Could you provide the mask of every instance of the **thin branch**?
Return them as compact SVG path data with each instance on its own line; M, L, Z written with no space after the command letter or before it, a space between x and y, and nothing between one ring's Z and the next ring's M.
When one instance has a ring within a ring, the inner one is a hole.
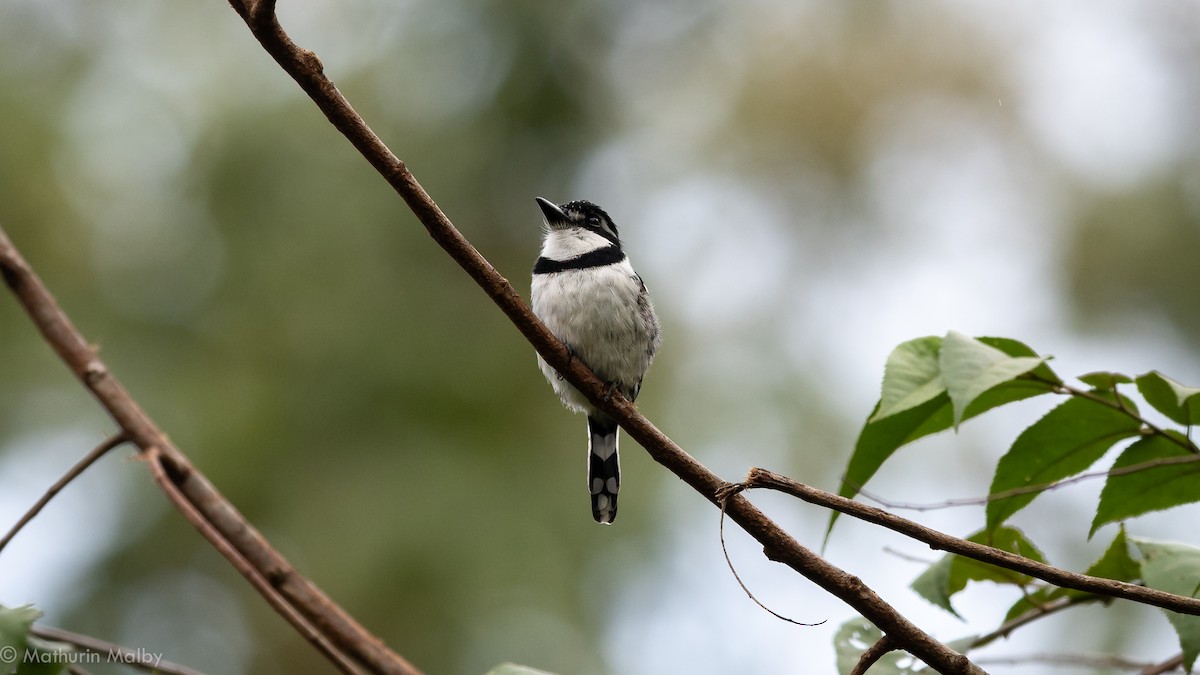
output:
M268 16L269 0L253 7L240 0L229 0L261 45L309 96L330 121L394 189L433 238L484 291L545 360L601 410L607 413L658 462L667 468L716 506L718 491L725 483L662 433L618 392L613 393L578 359L571 359L565 346L547 330L508 281L464 238L402 162L376 135L324 73L320 60L311 52L298 47L283 30L273 13ZM740 495L728 499L727 515L763 545L767 558L785 564L846 603L921 660L942 673L982 673L967 659L916 626L856 577L831 564L804 547Z
M135 649L109 642L90 636L52 627L35 625L30 628L30 634L43 639L68 644L85 651L101 655L125 665L145 671L165 675L205 675L199 671L161 659L161 654L150 652L143 648Z
M879 639L860 655L860 658L848 675L865 675L873 664L879 661L886 654L897 649L897 646L891 638L887 635L883 635Z
M1131 660L1120 656L1099 654L1065 654L1033 654L1004 657L982 657L978 659L979 663L990 665L1031 665L1036 664L1070 666L1080 666L1095 669L1111 669L1134 670L1143 669L1147 664L1143 662Z
M933 561L918 556L912 555L900 550L887 546L882 548L883 552L905 561L920 564L927 566L933 564Z
M784 492L807 502L835 510L846 515L887 528L928 544L931 548L945 551L1032 576L1057 586L1112 597L1125 599L1191 615L1200 615L1200 599L1177 595L1125 582L1070 572L1003 550L948 535L874 507L808 486L776 473L752 467L745 482L747 488L763 488Z
M200 533L204 536L263 597L273 609L287 620L297 632L311 643L342 672L348 675L358 675L358 669L322 635L293 607L274 589L264 576L249 563L237 550L196 508L178 489L163 464L163 456L157 447L152 446L143 452L143 458L148 464L153 478L168 499Z
M73 480L100 458L116 447L127 441L123 432L118 432L107 439L89 452L74 465L57 481L42 496L17 522L0 541L0 553L24 526L33 520L52 499Z
M1183 666L1183 654L1181 653L1160 663L1148 665L1140 671L1139 675L1159 675L1179 669Z
M309 580L297 572L205 477L155 424L98 356L95 350L75 327L46 287L0 227L0 275L20 302L46 341L92 393L130 440L144 452L157 447L164 468L174 484L187 500L256 571L318 630L342 651L361 662L373 672L403 675L416 675L419 671L364 628Z
M1007 638L1014 631L1035 621L1078 605L1110 600L1108 597L1092 594L1063 597L1033 608L1004 623L991 632L977 637L972 642L968 650L979 649L1000 638Z
M1051 386L1056 393L1082 398L1104 405L1120 412L1139 422L1150 434L1162 436L1192 454L1200 454L1200 449L1189 441L1182 440L1170 434L1124 404L1119 393L1114 390L1114 399L1109 399L1090 391L1077 388L1066 384L1045 379L1031 373L1026 378Z
M916 503L892 501L860 488L856 488L858 494L887 508L910 510L921 512L967 506L979 506L992 502L1032 493L1038 493L1053 490L1091 479L1122 476L1162 467L1180 465L1200 462L1200 455L1188 454L1154 459L1123 467L1080 474L1051 483L1013 488L982 497L945 500L941 502L931 503Z

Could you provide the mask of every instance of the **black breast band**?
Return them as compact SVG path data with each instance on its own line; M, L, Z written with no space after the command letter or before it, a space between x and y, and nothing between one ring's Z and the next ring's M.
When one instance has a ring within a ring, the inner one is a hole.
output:
M564 260L553 260L543 257L538 258L533 269L533 274L545 274L604 266L620 262L626 258L621 248L615 245L610 245Z

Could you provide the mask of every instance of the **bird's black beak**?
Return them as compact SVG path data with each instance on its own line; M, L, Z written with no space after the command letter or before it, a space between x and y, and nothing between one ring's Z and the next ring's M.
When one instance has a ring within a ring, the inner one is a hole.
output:
M546 224L552 228L559 228L568 224L569 220L565 213L556 205L548 200L536 196L535 200L539 206L543 213Z

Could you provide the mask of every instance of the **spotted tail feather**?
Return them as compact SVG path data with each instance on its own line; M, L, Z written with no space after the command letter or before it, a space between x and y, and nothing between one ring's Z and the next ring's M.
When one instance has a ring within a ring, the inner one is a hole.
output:
M618 442L618 427L614 421L588 416L589 436L588 485L591 498L593 517L598 523L611 524L615 519L617 508L617 499L620 483L620 476Z

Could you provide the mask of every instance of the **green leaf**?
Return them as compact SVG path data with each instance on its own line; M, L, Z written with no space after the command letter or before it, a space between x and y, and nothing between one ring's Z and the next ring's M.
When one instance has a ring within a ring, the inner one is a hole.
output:
M1124 527L1120 527L1112 542L1103 555L1086 570L1085 574L1093 576L1128 582L1141 578L1141 572L1138 564L1129 554L1129 544Z
M919 595L931 603L945 610L958 618L963 618L953 607L951 601L952 596L965 588L965 581L959 586L952 573L952 567L955 555L945 555L931 565L910 584L910 588Z
M1024 595L1015 602L1006 613L1002 623L1006 623L1056 599L1065 594L1065 590L1057 587L1042 587Z
M1200 457L1162 434L1145 437L1134 443L1121 454L1113 465L1100 497L1100 502L1088 537L1103 525L1149 512L1200 501ZM1187 462L1153 466L1131 473L1111 475L1116 472L1143 464L1170 460L1174 458L1196 460ZM1167 433L1180 442L1186 442L1186 438L1171 429Z
M1011 357L1037 357L1044 361L1049 359L1040 357L1034 350L1024 343L1011 338L988 336L982 336L977 338L980 342L1000 350ZM1063 380L1044 362L1028 373L1031 378L1040 381L1041 385L1049 390L1055 385L1061 385Z
M11 653L23 654L26 647L28 635L31 627L35 620L41 617L42 613L31 605L26 605L14 608L7 608L0 604L0 651L6 654Z
M949 398L943 394L916 407L874 422L868 421L861 432L843 477L839 495L852 499L886 460L900 447L922 437L948 428L950 424ZM826 542L840 513L835 511L831 515L825 536Z
M1026 373L1043 364L1044 358L1033 356L1011 356L1000 349L955 331L950 331L944 339L940 351L941 379L953 405L953 420L956 427L963 420L967 406L986 391Z
M1122 384L1126 384L1134 382L1133 378L1120 373L1105 371L1095 371L1078 377L1077 379L1096 389L1111 391L1116 389L1117 385Z
M990 581L996 583L1023 586L1031 582L1031 577L1017 572L953 554L948 554L934 563L911 584L912 589L931 603L946 610L957 617L962 618L951 605L951 597L966 588L970 581ZM994 532L980 531L969 537L969 541L989 545L1002 550L1018 554L1039 562L1046 562L1043 554L1021 531L1010 527L1001 527Z
M988 545L998 549L1017 554L1038 562L1046 562L1044 555L1019 529L1007 525L993 531L981 530L967 539L973 542ZM1032 577L989 564L956 555L955 572L963 575L967 581L991 581L1003 584L1025 585L1032 581Z
M852 499L889 457L902 446L924 437L950 428L953 422L951 403L947 394L943 392L923 403L885 417L880 417L878 404L863 427L844 475L839 495ZM963 419L969 419L1001 405L1050 392L1060 379L1044 364L1031 371L1039 380L1021 378L1004 383L982 394L967 407ZM1018 357L1032 355L1033 351L1021 342L1006 338L983 337L981 341L1010 355ZM827 542L840 513L832 512L825 535Z
M68 645L41 640L29 635L33 623L42 616L42 612L30 605L13 608L6 608L0 604L0 672L10 672L16 675L63 675L72 661L68 657L74 650Z
M1129 546L1124 528L1120 528L1114 539L1101 557L1085 570L1087 575L1122 581L1133 581L1140 578L1139 564L1129 555ZM1072 597L1090 595L1086 592L1058 587L1046 586L1026 594L1012 605L1004 617L1003 622L1008 622L1036 608L1063 597Z
M1134 538L1133 542L1143 557L1140 566L1142 579L1148 587L1187 597L1200 597L1200 549L1187 545ZM1179 636L1185 668L1190 673L1200 650L1200 616L1187 615L1166 611L1167 617Z
M1140 421L1118 410L1089 399L1071 398L1059 405L1021 433L1011 448L999 461L989 492L993 496L1024 488L1046 485L1084 471L1102 457L1115 442L1138 435ZM986 507L986 527L991 531L1039 496L1041 492L1026 492L989 501ZM1097 393L1112 401L1114 393ZM1133 406L1132 402L1123 398L1124 405Z
M1150 405L1176 423L1183 425L1191 425L1200 424L1200 388L1185 386L1163 375L1155 370L1137 377L1138 390Z
M545 671L511 663L503 663L489 670L485 675L554 675Z
M940 375L939 352L943 338L930 336L908 341L900 345L889 355L885 367L881 399L877 410L869 421L876 421L923 404L946 391Z
M837 667L839 675L847 675L852 672L864 652L882 637L882 632L867 620L862 618L854 618L842 624L834 637L834 645L837 661ZM906 675L913 672L913 659L900 652L890 652L879 659L869 670L870 675Z

